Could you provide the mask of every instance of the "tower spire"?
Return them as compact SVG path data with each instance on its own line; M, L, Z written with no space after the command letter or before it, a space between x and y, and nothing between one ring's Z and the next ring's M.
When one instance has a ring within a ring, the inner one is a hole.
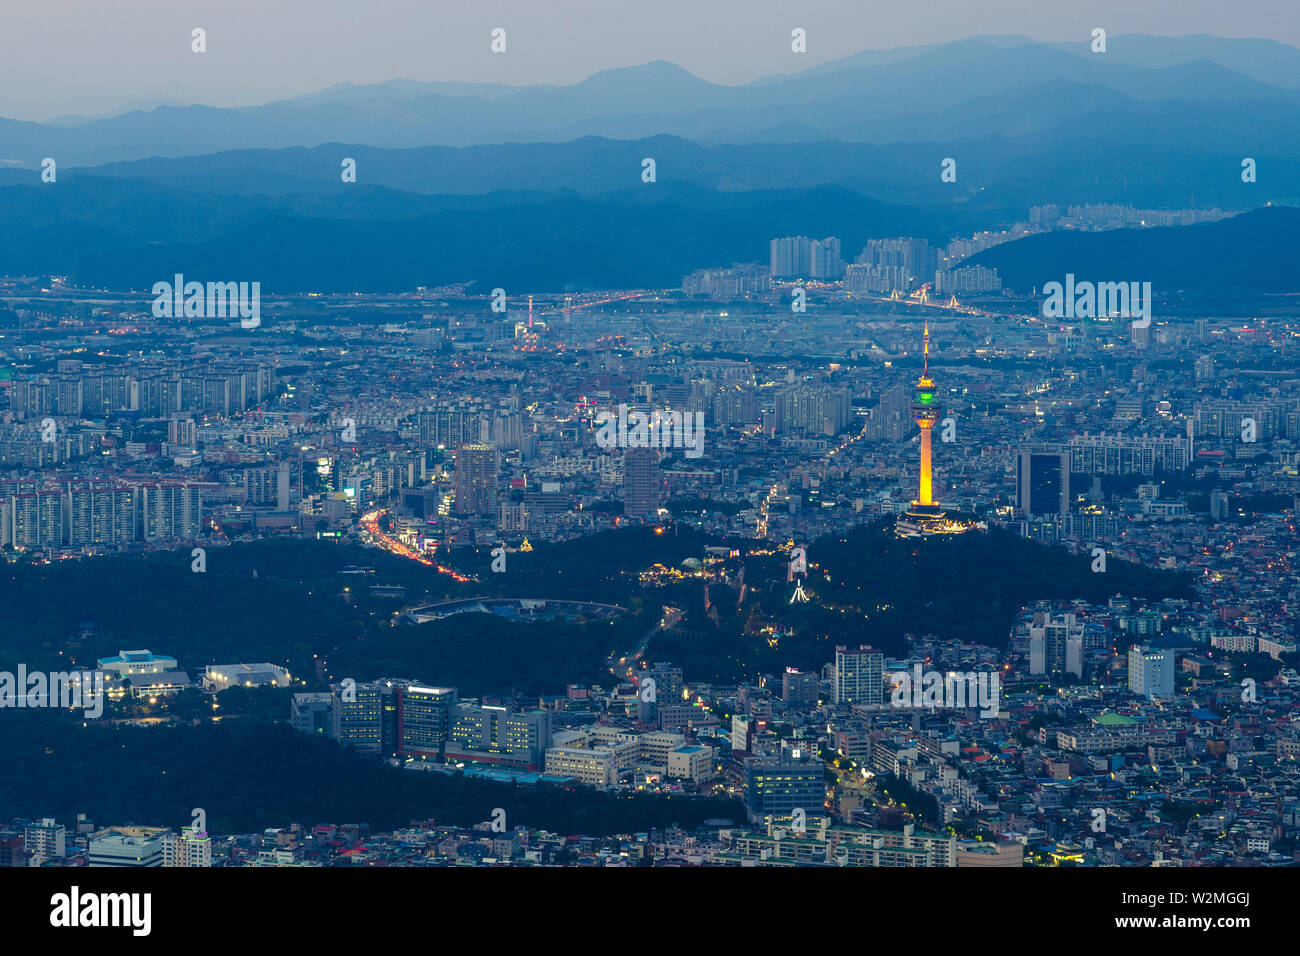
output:
M924 361L923 378L928 377L928 362L929 342L928 317L924 324L924 334L923 355Z

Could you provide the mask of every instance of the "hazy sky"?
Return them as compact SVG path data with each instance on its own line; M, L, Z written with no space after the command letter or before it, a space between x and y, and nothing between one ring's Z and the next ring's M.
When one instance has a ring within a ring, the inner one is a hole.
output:
M497 81L513 84L576 82L598 70L666 58L711 81L730 84L803 68L855 52L960 39L976 34L1015 33L1041 40L1085 39L1096 25L1112 34L1137 33L1269 38L1300 46L1298 0L911 0L903 4L852 0L309 0L0 0L0 116L40 120L63 114L100 114L140 100L165 99L225 106L251 104L320 89L338 82L370 83L401 76L421 80ZM509 46L503 56L489 52L490 30L505 27ZM809 52L801 56L790 52L790 29L805 28ZM208 53L190 53L190 33L195 26L207 29Z

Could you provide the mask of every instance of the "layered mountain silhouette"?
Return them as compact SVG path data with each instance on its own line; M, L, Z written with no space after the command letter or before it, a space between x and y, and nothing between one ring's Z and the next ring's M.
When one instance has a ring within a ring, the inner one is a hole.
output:
M1300 104L1300 51L1271 41L1116 36L1105 54L1090 54L1087 44L1042 44L1015 37L979 37L948 44L848 57L798 73L739 86L715 85L667 62L605 71L571 86L508 87L497 84L418 83L404 80L366 86L340 85L315 94L239 109L166 105L78 123L62 117L55 125L0 120L0 158L35 167L45 155L71 166L162 156L196 155L238 149L314 146L329 142L361 143L388 148L572 140L588 135L634 139L666 133L708 143L838 140L886 143L917 139L938 143L988 130L979 117L994 102L1038 92L1039 111L1024 120L1038 130L1068 123L1079 104L1065 100L1049 113L1053 92L1063 83L1085 88L1084 101L1116 95L1136 103L1161 103L1164 108L1192 118L1207 104L1237 104L1293 117Z
M805 231L840 236L852 255L870 238L920 232L939 241L946 232L932 215L916 209L886 204L838 187L724 192L691 186L661 187L650 196L639 190L597 195L503 193L471 197L425 196L372 188L349 193L283 197L218 195L163 188L136 180L112 180L85 176L44 192L27 187L0 188L0 218L13 225L0 233L0 260L9 274L66 274L75 284L145 290L178 271L197 276L245 276L259 279L265 292L391 291L463 281L541 289L578 289L678 286L684 273L703 266L768 260L767 237Z
M737 87L709 83L668 62L604 71L572 86L518 86L397 80L368 86L341 84L313 94L241 109L164 105L88 120L68 116L45 124L0 120L0 274L59 274L97 287L144 288L173 272L261 278L266 291L395 290L462 280L546 288L667 287L695 268L767 259L767 240L779 235L840 236L848 259L871 237L924 236L936 242L1025 220L1031 205L1112 202L1143 208L1217 207L1233 212L1296 203L1300 187L1300 50L1270 41L1112 36L1106 54L1093 54L1086 42L1053 44L1003 36L861 54ZM1191 287L1226 276L1242 287L1293 288L1289 270L1270 266L1296 253L1288 211L1276 209L1204 229L1039 237L998 247L975 261L997 266L1012 289L1039 286L1077 257L1132 263L1140 253L1165 283ZM58 161L57 181L42 183L38 166L46 156ZM345 157L356 162L356 183L339 179ZM943 159L956 160L956 182L939 178ZM1240 178L1244 158L1255 160L1256 182ZM655 160L655 182L641 180L645 158ZM1213 243L1243 249L1239 261Z

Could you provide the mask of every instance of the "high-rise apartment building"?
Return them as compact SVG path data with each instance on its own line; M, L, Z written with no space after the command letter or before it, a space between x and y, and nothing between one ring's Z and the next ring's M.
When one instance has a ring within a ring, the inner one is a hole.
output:
M496 447L490 444L475 443L462 445L455 450L455 512L461 515L495 515L497 509L498 455Z
M67 523L67 544L73 548L97 545L113 546L133 541L137 538L137 489L108 482L69 483L65 495L65 515Z
M840 240L837 236L814 240L804 236L796 236L770 240L770 272L772 277L797 278L839 279L845 272Z
M0 829L0 868L23 867L28 865L24 846L22 833L14 829Z
M799 277L808 276L811 271L811 240L803 236L773 239L770 243L770 272L772 277Z
M23 838L25 850L32 856L31 865L38 865L47 860L63 861L66 850L66 829L64 825L58 824L50 817L37 822L25 825Z
M10 499L8 515L10 523L8 538L15 549L37 549L58 548L63 542L63 520L62 494L57 490L44 490L13 495Z
M463 400L458 402L440 402L431 409L420 413L418 420L420 442L422 446L452 448L463 444L481 441L481 429L486 407L482 402Z
M633 447L626 450L624 456L624 512L627 516L651 519L656 516L661 503L661 477L659 463L659 452L653 448Z
M1030 641L1030 674L1036 675L1072 674L1081 678L1084 647L1084 625L1073 612L1053 619L1044 613L1036 614L1029 629Z
M836 646L835 658L834 700L836 704L848 703L883 704L883 682L884 658L882 653L867 645L851 650L845 645Z
M796 384L780 389L775 396L775 415L777 431L782 434L797 433L808 433L820 435L835 435L846 427L852 419L852 398L848 389L812 384Z
M162 836L162 867L212 867L212 841L210 835L195 825L181 829L180 833L168 832Z
M1069 471L1075 474L1096 475L1137 474L1151 476L1157 469L1167 472L1187 470L1190 466L1193 455L1193 441L1183 436L1104 434L1085 433L1060 446L1071 455Z
M838 280L844 275L845 265L842 257L840 239L836 237L829 237L824 239L812 241L810 245L810 276L815 279Z
M856 259L857 264L880 267L896 267L902 270L902 277L905 283L901 290L906 291L919 282L928 281L937 269L938 251L925 239L909 237L890 239L873 239L868 241L862 252Z
M147 540L184 539L198 537L202 526L202 497L200 489L196 486L185 483L166 483L154 485L146 485L138 489L141 495L142 527L143 537Z
M771 272L757 263L735 264L729 268L719 268L698 270L683 278L682 287L685 295L704 295L716 300L732 300L745 296L769 291L771 287Z

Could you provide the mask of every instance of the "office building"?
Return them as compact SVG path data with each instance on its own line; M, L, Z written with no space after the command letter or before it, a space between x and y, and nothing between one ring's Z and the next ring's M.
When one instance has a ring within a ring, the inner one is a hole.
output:
M783 674L782 685L782 698L788 710L799 712L808 710L816 706L820 691L820 675L815 672L803 672L788 666Z
M457 704L453 709L450 736L445 748L447 760L500 765L506 768L533 772L544 768L546 750L551 744L552 716L549 711L540 710L516 713L503 706L487 705L466 702Z
M383 742L381 711L381 692L379 683L365 683L331 684L333 738L340 743L351 746L359 752L377 754L382 752Z
M1017 507L1028 516L1067 513L1070 509L1070 455L1064 451L1038 450L1026 448L1020 450L1017 460Z
M293 695L290 719L291 726L298 732L330 736L332 732L332 709L333 695L329 693L299 693Z
M413 683L394 688L397 710L397 724L395 738L398 742L397 753L402 756L427 757L442 757L451 733L453 712L458 702L458 694L455 688L431 687Z
M786 757L773 758L754 758L745 762L743 770L743 795L745 808L751 822L756 822L767 816L790 817L795 809L802 809L807 817L825 814L826 789L824 765L820 760L805 762Z
M1174 655L1173 651L1154 650L1145 645L1134 645L1129 648L1128 661L1128 675L1129 689L1132 693L1145 696L1152 699L1172 699L1174 695Z

